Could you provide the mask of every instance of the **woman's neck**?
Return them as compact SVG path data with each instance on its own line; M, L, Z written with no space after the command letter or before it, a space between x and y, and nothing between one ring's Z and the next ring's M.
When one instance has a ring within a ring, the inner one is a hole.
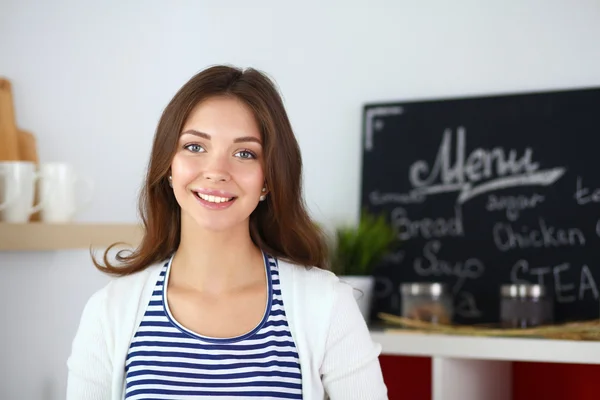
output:
M248 224L225 231L209 231L201 228L190 221L182 221L180 244L172 262L170 280L173 284L181 284L199 291L217 294L237 289L264 279L264 264L262 252L251 240Z

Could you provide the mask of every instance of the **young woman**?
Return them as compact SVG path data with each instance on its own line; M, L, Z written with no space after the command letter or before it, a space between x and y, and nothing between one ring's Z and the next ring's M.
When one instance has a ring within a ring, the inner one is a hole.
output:
M158 125L139 207L146 232L139 247L134 252L117 254L118 265L111 265L106 251L102 263L94 262L99 269L118 276L90 298L83 312L68 361L67 400L202 399L323 399L327 396L333 400L388 399L378 359L381 347L373 342L349 286L340 282L334 274L325 270L327 254L323 236L308 215L302 200L300 151L280 97L272 82L257 70L218 66L203 70L183 86L166 107Z

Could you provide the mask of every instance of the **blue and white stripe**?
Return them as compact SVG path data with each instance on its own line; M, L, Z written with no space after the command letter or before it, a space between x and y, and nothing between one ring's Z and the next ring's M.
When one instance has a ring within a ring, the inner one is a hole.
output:
M287 321L280 287L277 260L265 254L265 262L269 296L264 317L260 324L250 332L239 337L222 339L200 336L180 325L169 312L164 289L170 269L170 262L166 263L161 272L145 314L130 345L126 362L126 400L173 399L238 399L242 398L263 399L302 399L300 366L298 354Z

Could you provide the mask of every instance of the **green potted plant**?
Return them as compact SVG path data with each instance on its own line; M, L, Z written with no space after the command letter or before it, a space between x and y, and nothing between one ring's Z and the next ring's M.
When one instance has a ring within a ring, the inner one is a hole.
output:
M358 225L354 226L340 226L335 229L331 242L330 261L331 270L343 281L355 288L355 296L362 314L368 321L374 284L374 278L372 274L373 267L397 244L397 236L393 228L387 221L384 215L375 215L363 210Z

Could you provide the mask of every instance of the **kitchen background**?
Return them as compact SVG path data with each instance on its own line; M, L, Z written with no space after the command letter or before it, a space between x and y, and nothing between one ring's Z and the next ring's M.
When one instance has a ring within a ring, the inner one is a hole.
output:
M0 75L12 80L18 126L36 134L40 161L67 161L95 182L95 199L76 219L82 222L136 222L136 202L157 120L168 100L191 75L212 64L223 63L255 67L270 73L280 87L304 155L306 200L315 218L328 225L357 219L359 206L361 109L365 102L403 100L600 86L600 2L596 0L507 0L499 2L469 0L416 2L406 1L305 1L300 3L228 1L227 6L207 1L56 1L0 0ZM66 360L85 300L108 280L94 269L87 251L34 252L3 252L0 256L0 371L0 399L64 399L66 380Z

